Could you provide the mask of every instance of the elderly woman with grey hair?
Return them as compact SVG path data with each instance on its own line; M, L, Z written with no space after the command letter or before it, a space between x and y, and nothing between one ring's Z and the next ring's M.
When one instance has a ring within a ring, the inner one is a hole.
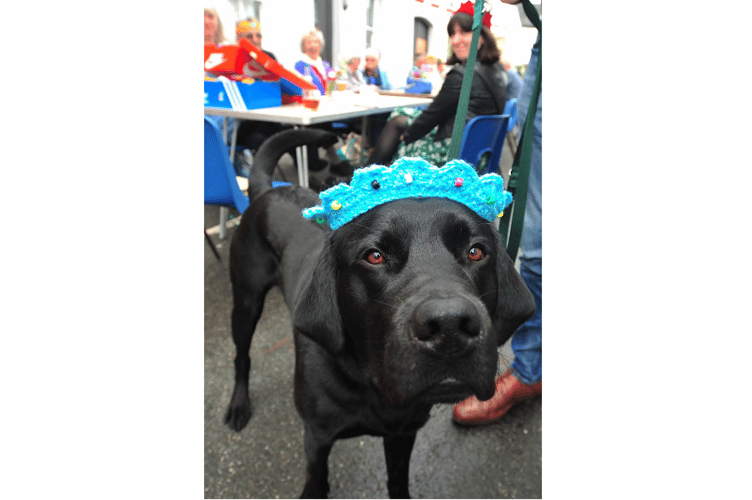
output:
M226 41L223 30L222 24L217 11L214 7L204 7L204 16L205 20L204 24L205 34L205 44L220 45Z
M348 86L348 90L355 90L366 84L362 74L359 69L361 61L360 55L352 55L344 60L344 67L342 68L345 74Z
M366 83L377 86L381 90L391 90L392 88L387 76L386 72L379 68L379 64L381 57L380 52L374 48L368 48L365 53L365 61L363 75Z
M310 80L318 89L323 96L325 94L326 82L332 69L329 63L321 59L321 53L324 43L323 33L317 29L313 29L304 33L301 39L301 47L302 57L294 66L295 70L305 78Z

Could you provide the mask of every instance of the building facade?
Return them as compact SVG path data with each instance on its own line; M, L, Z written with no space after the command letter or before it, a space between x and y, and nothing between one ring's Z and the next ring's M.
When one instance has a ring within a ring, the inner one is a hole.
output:
M387 72L393 87L404 86L415 52L421 51L446 61L450 52L446 25L453 12L463 3L459 0L215 0L212 6L216 8L223 24L226 38L235 39L234 27L236 22L247 17L257 17L263 27L263 48L274 53L284 66L290 69L300 57L300 41L302 34L316 26L325 34L325 42L322 57L338 68L347 56L360 55L369 47L377 48L382 54L380 67ZM492 10L492 31L498 38L503 51L503 60L515 66L527 63L531 47L537 33L535 29L522 26L518 7L508 5L496 0L488 3Z

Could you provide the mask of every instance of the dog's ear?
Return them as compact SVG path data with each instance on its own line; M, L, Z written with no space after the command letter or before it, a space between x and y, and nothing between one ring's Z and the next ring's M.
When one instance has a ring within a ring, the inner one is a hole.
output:
M495 314L493 320L495 329L497 333L497 344L501 345L508 340L519 326L532 316L535 310L535 302L532 294L525 284L520 275L514 268L514 264L506 252L499 237L498 252L498 264L497 268L498 276L497 282L499 287Z
M338 295L336 281L337 272L335 260L331 248L331 242L327 240L318 263L311 278L306 285L295 307L293 318L294 328L324 347L328 352L335 355L343 351L344 345L344 331L338 304Z

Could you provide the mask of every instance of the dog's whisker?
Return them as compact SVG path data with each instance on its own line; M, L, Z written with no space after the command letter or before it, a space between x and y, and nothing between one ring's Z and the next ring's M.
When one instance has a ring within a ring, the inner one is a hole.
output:
M391 308L396 310L400 307L399 306L387 303L388 302L380 301L372 298L371 297L370 302L383 305Z

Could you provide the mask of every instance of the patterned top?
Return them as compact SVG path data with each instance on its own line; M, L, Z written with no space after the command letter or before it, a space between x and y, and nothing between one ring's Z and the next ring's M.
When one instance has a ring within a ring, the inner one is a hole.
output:
M299 73L305 78L311 81L324 96L325 93L327 75L332 71L332 69L328 62L324 61L320 58L314 61L304 53L301 60L295 63L294 68Z

